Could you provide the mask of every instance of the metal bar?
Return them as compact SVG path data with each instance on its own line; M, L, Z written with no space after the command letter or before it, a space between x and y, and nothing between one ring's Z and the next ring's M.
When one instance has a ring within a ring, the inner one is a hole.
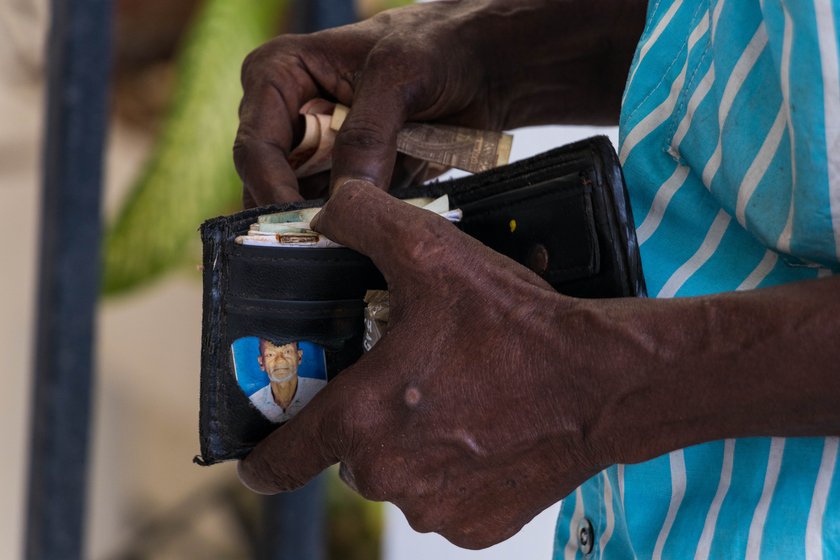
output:
M319 560L326 557L325 520L325 500L324 475L311 481L305 486L297 491L267 497L263 500L262 537L260 560Z
M41 239L34 368L29 480L25 554L30 559L75 559L83 556L87 469L93 378L92 370L95 306L98 297L103 149L107 123L108 80L110 71L111 21L112 2L105 0L53 0L48 52L48 81L46 134L43 157L42 207L39 219Z

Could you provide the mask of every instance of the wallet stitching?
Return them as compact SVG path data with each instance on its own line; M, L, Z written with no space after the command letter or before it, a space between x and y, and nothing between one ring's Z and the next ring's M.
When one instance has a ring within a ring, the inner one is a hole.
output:
M481 191L492 190L492 196L506 192L506 186L511 183L510 188L514 189L519 186L535 184L529 178L539 174L551 173L560 169L569 168L568 172L552 179L559 179L574 175L580 171L580 162L576 161L560 162L536 168L525 168L515 173L496 179L490 177L464 188L459 188L456 192L448 193L457 198L469 198L473 196L485 197L489 195ZM466 205L481 201L474 199L462 202ZM443 186L447 183L439 183Z
M225 310L230 311L258 311L272 314L289 315L305 315L316 319L327 318L336 318L335 312L328 313L324 313L324 317L313 316L313 310L300 310L274 309L267 307L255 305L246 305L226 303ZM349 313L348 315L355 313L362 316L362 310L348 307L336 311ZM342 316L337 318L346 318Z
M358 259L334 259L312 258L290 257L275 257L253 256L243 256L244 260L253 261L287 262L290 261L316 262L333 263L358 263Z
M268 311L274 313L303 314L312 315L313 310L300 310L278 309L256 305L243 304L234 304L228 303L225 307L227 309ZM348 307L344 309L354 310Z

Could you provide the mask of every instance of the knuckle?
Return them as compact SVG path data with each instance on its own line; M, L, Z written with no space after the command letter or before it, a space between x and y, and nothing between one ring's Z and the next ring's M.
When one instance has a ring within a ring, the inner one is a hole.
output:
M233 159L235 167L240 175L242 175L248 160L248 156L249 152L253 151L254 139L240 127L233 145Z
M389 143L385 138L387 133L382 123L373 118L362 117L358 117L347 123L337 135L335 145L336 149L349 149L367 151L379 151L388 147Z
M429 96L425 94L429 85L419 76L430 75L421 69L419 64L401 64L391 61L390 66L385 62L366 67L363 79L380 72L387 72L387 86L390 95L401 103L407 115L412 113L421 105L421 101ZM412 66L411 70L402 68Z
M400 508L403 512L410 526L417 532L421 533L442 532L446 525L444 516L441 507L417 506L413 504L398 504Z
M243 87L247 90L252 83L258 82L268 76L275 75L288 61L297 61L299 52L301 51L300 36L288 34L273 39L254 49L245 56L241 68L241 80Z
M407 108L416 109L423 99L429 98L434 85L438 82L434 77L440 74L440 49L436 47L434 38L428 34L413 35L410 40L403 35L395 33L380 41L369 53L365 65L365 77L372 76L386 77L391 94L402 100Z
M398 31L390 33L381 39L369 52L366 63L366 67L372 67L402 76L418 77L423 75L422 71L432 69L434 60L439 62L439 51L435 34L425 30L420 31L412 30L410 34Z
M400 71L404 72L404 68L411 67L416 57L415 52L413 48L414 42L410 44L406 43L400 34L391 34L381 40L373 47L368 55L366 67L369 67Z
M404 242L404 255L414 269L424 271L430 279L435 279L440 275L446 275L449 268L447 256L450 243L448 239L447 224L443 223L429 212L428 215L417 216L417 227L411 229L411 237L406 238Z
M384 28L388 28L391 27L393 20L393 13L388 10L384 10L386 11L379 12L370 18L371 22L379 25Z
M267 152L277 152L286 157L287 150L276 142L266 139L259 138L247 129L249 128L241 124L232 148L234 165L241 176L247 171L247 166L252 159L255 166L259 166L261 160L265 160Z
M266 43L248 53L243 60L240 77L243 87L247 87L253 77L262 73L267 57L267 53L270 43Z

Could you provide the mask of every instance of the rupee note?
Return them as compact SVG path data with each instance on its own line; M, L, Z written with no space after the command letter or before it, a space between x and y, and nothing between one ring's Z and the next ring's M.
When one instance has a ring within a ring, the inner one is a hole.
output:
M419 123L406 123L397 135L397 151L412 157L440 165L445 168L454 168L476 173L504 165L509 162L513 136L505 133L454 126ZM350 110L342 105L335 105L319 98L309 103L301 110L304 120L305 130L301 141L288 156L289 163L298 178L307 177L330 169L332 165L332 154L337 132L343 124Z

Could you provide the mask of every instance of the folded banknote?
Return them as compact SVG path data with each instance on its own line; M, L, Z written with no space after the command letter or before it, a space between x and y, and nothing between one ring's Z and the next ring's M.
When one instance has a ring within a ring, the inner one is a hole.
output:
M259 216L258 220L250 225L247 234L236 237L235 242L241 245L294 248L317 247L321 248L342 247L341 245L316 232L310 228L310 222L322 207L315 207L302 210L280 212ZM450 209L449 198L447 194L436 198L430 197L406 198L404 202L435 213L452 222L459 222L463 213L458 209Z

